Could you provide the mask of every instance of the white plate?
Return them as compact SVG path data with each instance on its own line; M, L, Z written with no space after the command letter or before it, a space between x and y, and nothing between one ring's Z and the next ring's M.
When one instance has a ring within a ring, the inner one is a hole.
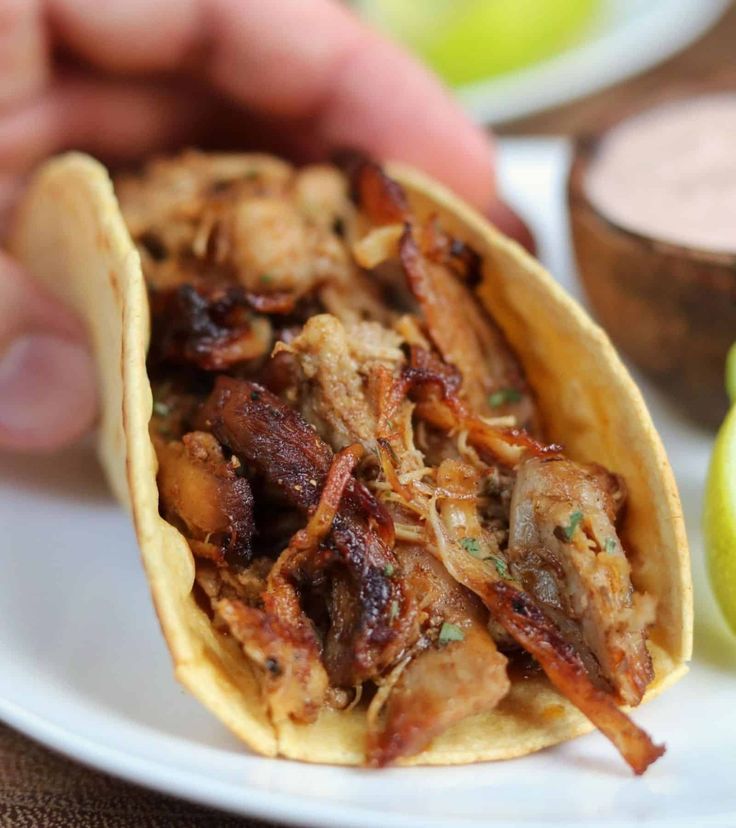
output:
M690 675L661 698L635 713L637 720L668 745L668 753L642 778L634 778L608 742L597 733L520 760L454 768L408 769L379 772L292 763L254 757L176 684L150 603L129 520L110 500L88 447L55 459L1 459L0 464L0 616L0 715L13 726L72 757L132 781L196 801L270 819L324 826L489 826L632 825L736 825L736 643L716 613L704 580L699 525L700 503L710 438L679 421L655 395L648 395L680 482L695 560L697 610L696 657ZM558 142L518 141L502 145L502 180L511 199L530 217L541 241L542 254L566 284L572 279L561 193L567 148Z
M558 55L504 75L466 85L456 90L465 107L479 122L497 124L565 103L604 88L645 70L685 47L705 31L718 19L729 4L729 0L602 0L601 8L584 39Z

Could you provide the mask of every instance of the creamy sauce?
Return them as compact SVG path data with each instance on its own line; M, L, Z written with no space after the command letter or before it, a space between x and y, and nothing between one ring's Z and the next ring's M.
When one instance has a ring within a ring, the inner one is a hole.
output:
M659 106L614 127L601 144L585 180L586 195L601 214L621 227L661 240L712 251L736 253L736 94L722 93L693 98Z

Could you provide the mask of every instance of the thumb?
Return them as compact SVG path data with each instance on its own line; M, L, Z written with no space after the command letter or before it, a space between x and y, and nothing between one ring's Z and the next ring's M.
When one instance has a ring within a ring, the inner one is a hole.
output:
M86 347L83 329L74 315L49 295L15 262L0 251L0 449L33 450L52 450L72 441L90 428L96 412L95 374L93 361Z

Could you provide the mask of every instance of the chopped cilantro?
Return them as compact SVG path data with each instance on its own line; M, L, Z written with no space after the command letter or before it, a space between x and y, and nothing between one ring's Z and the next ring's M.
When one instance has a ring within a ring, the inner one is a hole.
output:
M462 641L464 638L464 633L461 627L455 624L444 621L441 627L438 640L441 645L445 645L453 641Z
M583 513L576 510L570 514L570 521L568 525L563 528L564 536L567 541L571 541L574 535L583 519Z
M607 537L604 543L604 548L606 553L611 554L615 552L617 547L615 539L611 537Z
M153 403L153 411L156 415L164 417L169 415L171 412L171 408L168 404L164 402L156 399Z
M495 556L491 556L485 560L492 561L500 577L505 578L509 577L509 573L507 564L505 560L499 557Z
M392 621L398 617L399 613L399 604L397 600L393 600L390 605L389 620Z
M260 283L266 285L272 283L274 280L274 276L270 273L262 273L259 277Z
M503 389L499 389L488 396L488 401L491 407L497 408L505 404L517 402L522 399L522 393L520 390L513 388L507 388Z
M482 556L480 545L477 539L472 537L464 537L460 539L460 543L464 550L473 556L480 559Z
M387 577L392 577L395 571L395 568L393 564L390 563L385 566L383 570L383 574Z

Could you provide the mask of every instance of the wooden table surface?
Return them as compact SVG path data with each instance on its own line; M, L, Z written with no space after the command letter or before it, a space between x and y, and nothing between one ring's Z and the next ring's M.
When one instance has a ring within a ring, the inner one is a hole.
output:
M60 828L104 825L108 828L144 828L173 825L183 828L212 828L216 827L265 828L266 823L233 817L140 789L67 760L0 724L0 826ZM680 88L702 83L719 88L736 89L736 6L732 6L716 27L684 52L645 74L577 102L515 122L499 130L503 134L575 134L591 130L613 111L623 110L671 93Z

